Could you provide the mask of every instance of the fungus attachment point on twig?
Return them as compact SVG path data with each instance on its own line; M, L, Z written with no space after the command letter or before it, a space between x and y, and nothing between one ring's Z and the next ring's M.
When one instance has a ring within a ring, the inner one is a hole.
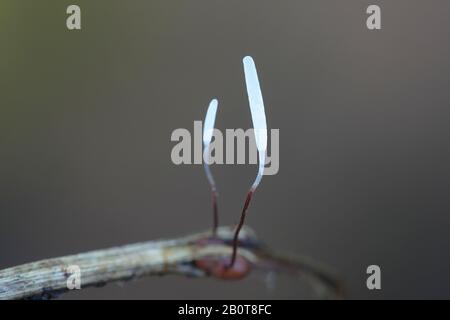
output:
M241 215L239 223L236 228L233 241L233 249L229 268L232 267L236 260L238 240L239 233L245 221L246 213L253 195L263 176L264 172L267 143L267 126L263 99L260 86L256 68L254 61L250 56L243 57L244 74L252 120L256 144L258 152L258 157L259 163L257 176L247 195Z
M218 195L215 182L212 175L209 165L209 147L213 136L214 126L218 104L217 99L212 99L208 107L204 122L203 133L203 158L204 168L208 181L210 185L212 202L213 212L213 226L212 230L213 236L216 236L218 224L218 210L217 199Z

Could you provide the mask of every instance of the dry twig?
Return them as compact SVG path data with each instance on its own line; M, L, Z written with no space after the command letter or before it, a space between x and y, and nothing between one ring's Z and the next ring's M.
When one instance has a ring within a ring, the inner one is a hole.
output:
M203 232L171 240L164 240L139 243L56 258L48 259L0 270L0 299L52 298L68 290L67 281L71 275L68 268L75 265L81 269L81 284L82 288L97 286L116 281L125 281L145 276L155 275L176 274L194 277L200 277L209 276L208 272L198 266L195 262L205 258L212 259L220 259L231 254L231 245L234 233L234 228L228 227L220 227L217 231L218 241L213 242L203 241L211 237L211 232ZM248 261L252 270L284 272L305 277L316 291L323 297L339 297L342 292L341 285L334 275L312 260L302 257L283 256L269 251L259 240L251 229L244 227L241 232L239 238L240 245L238 255Z

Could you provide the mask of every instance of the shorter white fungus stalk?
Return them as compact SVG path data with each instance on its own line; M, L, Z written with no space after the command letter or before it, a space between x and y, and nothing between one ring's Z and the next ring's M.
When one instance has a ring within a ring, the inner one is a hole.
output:
M218 212L217 199L218 195L215 182L210 169L209 162L209 147L212 139L214 127L215 120L217 111L218 103L217 99L212 99L207 110L204 122L203 133L203 158L204 168L211 190L212 203L213 209L213 228L212 230L215 237L218 225Z

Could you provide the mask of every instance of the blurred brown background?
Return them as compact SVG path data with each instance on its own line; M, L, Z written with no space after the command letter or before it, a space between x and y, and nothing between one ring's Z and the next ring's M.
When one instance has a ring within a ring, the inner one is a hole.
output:
M208 185L201 166L174 166L170 159L172 129L192 127L194 120L201 120L211 97L219 98L217 128L248 128L251 124L241 65L242 56L253 55L261 80L269 127L280 129L280 170L277 176L265 176L250 208L248 222L271 247L309 255L337 269L346 281L350 298L449 298L449 257L450 117L450 3L446 1L212 1L135 1L22 1L4 0L0 2L0 269L44 258L157 238L172 237L208 228L211 223ZM120 286L116 284L67 294L63 298L133 298L142 299L169 298L305 298L302 283L280 276L273 291L267 288L263 275L255 274L241 282L223 282L210 279L187 279L173 276L145 279ZM212 170L219 185L221 222L228 225L237 222L246 192L255 177L256 165L214 166ZM82 8L82 31L68 31L65 25L67 5L76 3ZM366 290L366 267L372 263L382 266L382 291ZM378 4L382 10L382 31L368 31L365 25L367 5Z

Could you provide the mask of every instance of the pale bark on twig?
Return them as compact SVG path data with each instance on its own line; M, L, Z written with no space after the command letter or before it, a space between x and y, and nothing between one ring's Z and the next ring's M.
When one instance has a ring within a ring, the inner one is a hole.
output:
M79 267L81 284L82 289L93 286L99 286L116 281L125 281L145 276L155 275L176 274L194 277L200 277L209 276L206 272L196 266L195 261L204 258L220 258L231 254L231 243L235 228L227 227L220 227L217 236L223 243L203 245L200 240L210 237L210 232L203 232L175 239L144 242L106 249L38 261L0 270L0 299L52 298L68 290L68 281L72 274L70 270L75 266ZM273 254L264 247L250 228L243 228L240 234L240 244L238 255L246 259L254 268L266 271L287 272L302 275L309 279L315 289L319 289L324 296L338 296L341 292L341 286L334 275L311 260L304 258L283 257L278 254Z

